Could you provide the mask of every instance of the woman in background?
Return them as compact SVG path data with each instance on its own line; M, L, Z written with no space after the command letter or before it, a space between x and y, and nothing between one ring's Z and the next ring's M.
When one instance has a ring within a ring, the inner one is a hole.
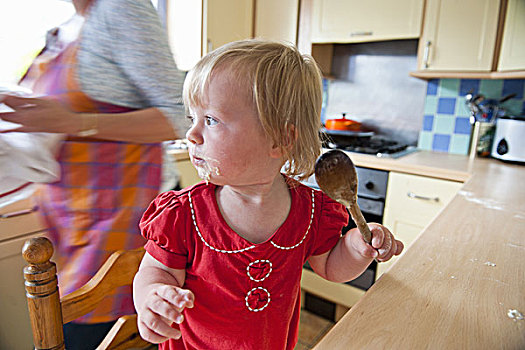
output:
M165 31L150 0L73 0L77 15L64 25L49 32L46 47L37 58L22 81L22 85L30 87L36 95L46 95L44 99L7 96L2 101L16 112L0 114L1 119L21 124L15 131L61 133L66 135L57 156L61 167L60 181L44 185L38 196L39 206L49 230L49 235L54 244L61 295L65 295L85 284L115 250L140 248L145 242L139 232L138 223L142 213L149 203L158 193L161 181L162 159L161 142L183 135L184 112L181 96L184 74L176 68ZM123 288L106 298L95 311L64 326L66 349L93 349L103 338L118 317L135 312L130 288Z

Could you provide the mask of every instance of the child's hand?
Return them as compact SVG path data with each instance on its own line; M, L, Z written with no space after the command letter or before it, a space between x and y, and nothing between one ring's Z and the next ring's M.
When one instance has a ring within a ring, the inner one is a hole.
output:
M170 338L179 339L181 335L180 331L171 327L174 322L178 324L182 323L184 319L182 312L185 308L193 308L194 304L194 294L189 290L170 285L159 283L151 286L152 288L147 294L144 302L142 305L141 310L137 310L138 318L138 327L141 337L145 340L152 343L162 343Z
M351 230L351 244L363 257L370 258L376 258L378 261L383 262L390 260L392 256L401 254L404 247L403 243L400 241L395 239L393 235L385 226L374 223L368 224L368 225L372 234L372 239L371 246L364 241L362 236L358 229Z

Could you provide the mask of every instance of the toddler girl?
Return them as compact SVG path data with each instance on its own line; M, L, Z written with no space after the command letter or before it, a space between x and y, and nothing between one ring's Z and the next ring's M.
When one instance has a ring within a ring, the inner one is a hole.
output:
M189 111L190 128L186 135L191 144L189 150L192 163L206 181L181 191L164 192L154 200L144 214L140 224L143 235L147 238L146 253L134 283L134 297L140 333L148 341L161 344L162 349L293 349L297 341L300 309L300 281L303 264L308 261L315 272L331 281L344 282L359 276L374 258L385 262L404 248L384 226L370 224L373 236L372 246L366 244L358 230L354 228L341 238L341 229L349 222L345 208L325 195L298 182L310 175L321 149L319 135L322 89L320 72L312 58L300 54L294 47L275 42L248 40L228 44L206 55L189 74L184 84L184 99Z

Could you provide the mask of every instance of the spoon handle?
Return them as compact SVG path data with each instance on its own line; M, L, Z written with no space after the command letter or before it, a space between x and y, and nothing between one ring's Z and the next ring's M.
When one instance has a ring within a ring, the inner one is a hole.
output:
M365 219L357 203L352 203L352 204L348 206L351 215L353 220L356 224L364 239L366 243L371 244L372 236L372 235Z

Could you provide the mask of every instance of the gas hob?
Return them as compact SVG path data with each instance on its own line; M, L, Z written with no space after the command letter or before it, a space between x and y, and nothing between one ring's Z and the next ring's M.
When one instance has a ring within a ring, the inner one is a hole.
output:
M330 132L325 134L323 145L324 148L333 149L338 149L346 151L372 155L376 155L377 157L392 158L398 158L411 153L418 151L416 147L382 136L371 133L361 133L355 134L339 132Z

